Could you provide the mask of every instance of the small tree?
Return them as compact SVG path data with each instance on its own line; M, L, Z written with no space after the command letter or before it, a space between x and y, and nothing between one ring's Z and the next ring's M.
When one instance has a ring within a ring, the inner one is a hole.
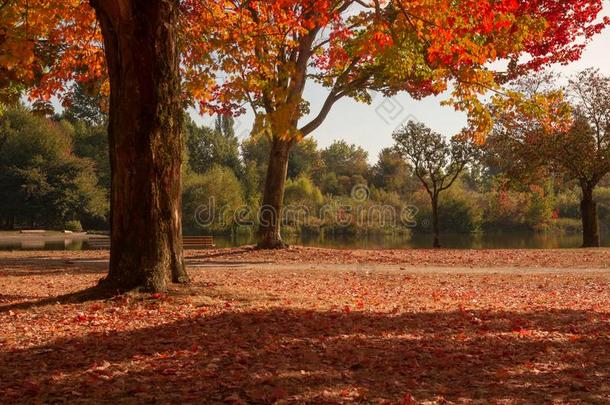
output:
M515 84L514 89L525 94L518 103L503 104L496 107L494 131L486 143L492 159L510 179L516 182L533 182L552 173L560 174L578 182L582 192L581 209L583 232L583 247L598 247L600 242L596 203L594 199L594 190L605 175L610 172L610 78L590 68L572 77L566 89L555 88L558 78L550 74L531 76ZM554 100L553 115L538 115L541 100Z
M397 150L413 168L413 172L421 182L430 197L432 209L432 217L434 237L433 248L440 248L438 206L440 193L450 188L469 162L475 159L477 148L472 141L453 138L450 142L423 124L410 121L406 125L393 134Z
M591 69L582 72L571 79L569 85L569 90L572 104L575 109L575 122L570 131L556 133L556 141L551 141L551 145L555 146L556 163L571 177L577 179L582 190L581 211L583 230L583 247L600 247L600 241L597 208L593 195L595 189L604 176L610 172L610 76L601 75L599 71Z

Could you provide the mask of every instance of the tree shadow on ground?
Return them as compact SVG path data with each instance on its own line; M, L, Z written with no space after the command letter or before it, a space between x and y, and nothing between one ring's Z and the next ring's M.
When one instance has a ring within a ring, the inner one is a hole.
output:
M0 275L5 276L29 276L34 275L71 274L94 274L107 272L108 268L108 259L92 260L69 259L41 255L24 258L0 258Z
M247 259L252 256L250 255L252 252L258 250L253 246L242 246L244 247L230 249L216 250L194 250L186 253L186 263L192 265L200 265L204 264L213 265L253 265L274 263L274 260L270 259ZM242 260L231 259L235 256L243 256Z
M114 289L107 288L99 285L94 286L78 291L57 296L53 296L41 299L30 301L25 301L15 302L5 305L0 305L0 313L4 313L17 310L28 310L34 308L57 304L71 304L82 303L90 301L103 300L112 298L117 296L118 292ZM20 297L16 296L11 301L18 299L22 300L32 298L30 297Z
M66 259L54 257L49 257L44 255L25 258L4 258L0 259L0 275L11 276L49 275L60 274L93 274L104 273L108 271L109 262L108 258L96 258ZM208 256L202 255L194 255L185 259L186 265L194 270L206 267L238 267L246 265L258 265L272 263L272 261L240 260L236 261L226 260L209 260L214 257L227 256L234 254L233 253L213 254Z
M293 403L334 403L385 400L395 403L411 395L418 401L443 401L470 402L480 400L538 403L556 400L602 403L610 398L610 328L606 314L572 310L518 313L481 311L431 312L396 314L361 312L340 312L271 308L257 311L235 310L215 315L205 315L147 328L123 332L94 333L73 339L60 339L51 344L0 354L0 390L9 402L95 402L103 397L106 402L215 403L271 403L278 401Z
M34 300L38 298L38 297L33 295L17 294L4 294L0 293L0 304L5 303L3 302L11 303L17 301L21 301ZM2 312L1 309L2 308L0 305L0 312Z
M187 268L191 267L194 269L209 267L217 267L221 266L226 267L239 267L247 265L260 265L274 263L271 261L266 262L258 261L246 261L248 260L240 261L226 261L210 260L196 261L191 258L186 260Z

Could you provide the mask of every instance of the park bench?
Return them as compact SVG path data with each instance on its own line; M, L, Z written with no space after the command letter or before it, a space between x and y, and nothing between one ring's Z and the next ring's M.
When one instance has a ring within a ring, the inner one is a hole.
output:
M212 236L183 236L183 249L190 249L209 248L215 246ZM88 239L88 245L90 249L95 250L101 249L102 250L106 250L110 248L110 238L103 236L93 236Z
M184 249L208 248L215 246L212 236L183 236L183 245Z
M110 247L110 238L105 236L93 236L88 238L87 243L89 249L94 250L100 250L109 249Z

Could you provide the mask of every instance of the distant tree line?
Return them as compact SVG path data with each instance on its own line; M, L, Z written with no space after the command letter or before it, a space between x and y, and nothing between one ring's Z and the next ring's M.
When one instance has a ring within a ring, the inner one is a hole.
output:
M368 152L341 139L321 149L314 139L306 138L290 149L284 204L307 208L309 217L285 218L285 233L326 233L339 234L434 232L436 246L440 245L438 234L442 232L466 233L496 230L554 230L585 233L585 245L599 245L599 228L607 230L610 217L610 184L607 174L610 168L609 110L610 88L607 78L594 71L587 71L571 80L569 105L575 117L567 131L550 131L534 124L524 111L513 115L510 108L497 111L495 128L486 145L477 145L455 139L450 142L420 123L411 122L394 133L395 146L382 149L375 164L370 164ZM88 95L84 89L76 87L74 101L61 115L49 115L49 105L36 105L29 109L21 106L8 109L0 119L0 225L5 229L32 227L108 229L110 177L106 120L101 99ZM212 127L197 125L188 115L184 126L183 205L185 233L252 233L256 227L235 223L235 212L247 208L246 217L253 219L261 204L271 147L266 136L237 139L232 116L217 116ZM357 212L351 212L352 221L338 223L336 217L344 214L344 207L364 207L366 212L375 205L390 207L401 213L406 207L415 207L413 222L389 222L380 217L358 222ZM216 208L213 221L203 224L198 217L200 208L212 200ZM552 80L537 78L539 85L521 84L542 91L553 91L548 85ZM359 186L367 191L366 199L355 198L352 191ZM535 91L528 95L535 101Z
M518 90L521 98L512 104L493 106L495 121L492 133L484 144L476 145L459 136L449 141L420 123L411 122L394 133L395 146L382 150L375 164L370 166L367 151L339 139L326 148L319 148L315 140L305 139L292 147L288 163L285 205L308 207L315 214L322 207L382 205L394 207L397 213L406 206L416 207L415 219L406 230L400 223L389 225L383 221L354 222L337 224L324 215L305 221L297 219L284 224L284 232L335 233L358 233L434 232L434 246L440 245L438 234L442 232L468 233L485 231L544 230L583 233L583 246L599 246L599 231L608 231L610 224L610 182L607 175L610 167L610 80L595 70L587 70L571 78L565 88L557 88L558 78L546 75L534 75L522 80L506 91ZM260 206L271 145L265 137L246 139L240 144L231 131L220 131L221 123L230 128L230 118L218 118L215 130L189 125L189 155L197 155L195 145L213 145L206 160L207 169L194 171L200 176L234 175L229 187L219 186L223 191L210 191L207 195L232 195L220 204L251 207L253 212ZM185 227L193 232L197 228L192 210L196 204L187 196L185 210ZM538 111L540 103L555 99L554 116L541 116ZM369 192L367 201L354 201L352 190L358 186L366 186ZM225 230L232 218L225 218ZM214 172L205 171L214 166Z
M34 114L21 106L7 110L0 119L0 223L4 229L47 227L80 231L83 225L95 229L107 226L109 173L106 131L81 121L75 121L62 117L58 119L50 119Z

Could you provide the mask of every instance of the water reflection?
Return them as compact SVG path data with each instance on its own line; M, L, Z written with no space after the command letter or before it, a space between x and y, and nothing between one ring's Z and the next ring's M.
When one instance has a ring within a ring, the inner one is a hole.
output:
M29 239L19 240L15 238L9 240L0 240L0 251L22 250L43 251L52 251L57 250L61 251L72 250L84 250L87 246L86 240L80 239L46 240L42 238L40 239Z
M582 245L582 238L580 234L537 233L532 232L514 232L510 233L462 234L447 234L441 235L441 243L444 248L459 249L540 249L577 248ZM284 238L289 244L320 247L359 249L389 249L412 248L431 248L433 239L432 235L426 234L417 234L410 236L384 235L365 235L353 236L337 235L315 236L299 236L289 235ZM255 244L255 239L251 237L215 237L216 245L222 247L228 247ZM610 235L602 235L602 246L610 247Z
M441 236L441 242L444 248L459 249L542 249L575 248L580 247L582 240L580 234L533 233L523 232L514 232L510 233L464 234L445 234ZM303 236L288 235L284 238L289 244L298 245L334 248L371 249L429 248L432 244L432 235L415 234L411 236L383 235L370 235L348 236L343 235ZM81 238L77 239L66 238L60 239L29 238L21 240L17 238L0 240L0 251L21 250L46 251L57 250L84 250L90 248L86 239ZM216 247L232 247L256 244L255 236L214 236ZM602 246L610 248L610 235L606 234L602 236Z

